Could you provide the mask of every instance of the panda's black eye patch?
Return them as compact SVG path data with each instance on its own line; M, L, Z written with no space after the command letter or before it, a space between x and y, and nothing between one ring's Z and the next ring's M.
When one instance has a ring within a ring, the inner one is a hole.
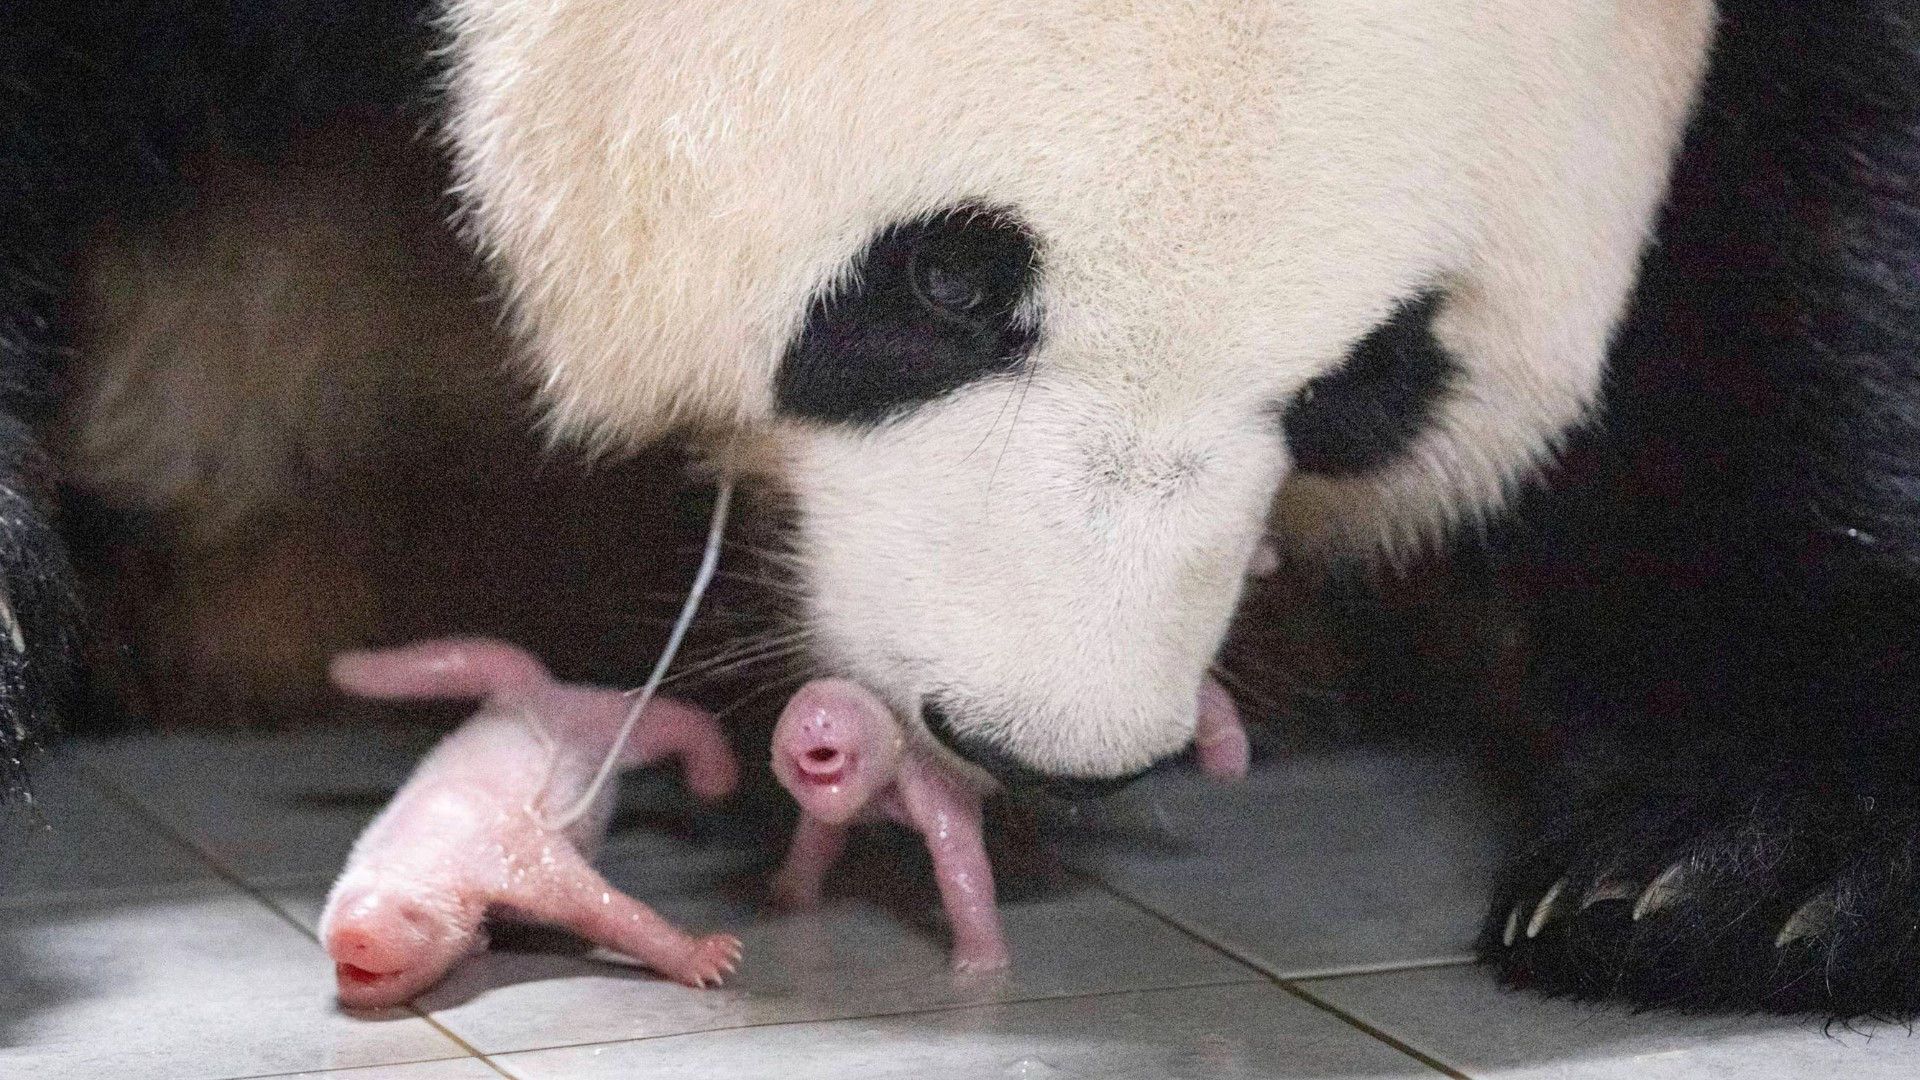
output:
M877 424L915 405L932 400L979 379L1016 370L1037 341L1033 320L1020 318L1021 303L1032 289L1037 264L1037 245L1027 230L1007 212L968 206L884 228L855 261L844 286L813 301L803 331L787 350L774 384L778 409L787 415L836 423Z
M1435 407L1452 388L1459 365L1434 336L1432 325L1444 295L1432 290L1402 304L1392 315L1355 344L1341 365L1310 381L1282 410L1284 432L1296 469L1326 475L1352 475L1378 469L1406 451L1431 421Z

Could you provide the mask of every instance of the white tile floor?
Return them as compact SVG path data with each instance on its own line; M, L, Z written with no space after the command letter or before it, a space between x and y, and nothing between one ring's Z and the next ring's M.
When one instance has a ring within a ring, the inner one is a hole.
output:
M1065 870L1006 873L1006 914L1017 969L1005 979L966 983L948 974L925 870L898 846L868 844L824 912L774 917L759 910L751 885L766 859L735 815L619 833L604 860L612 879L689 924L733 929L748 942L748 962L727 989L697 993L536 937L470 961L413 1007L376 1016L343 1014L331 1003L331 972L311 934L327 879L356 833L425 746L422 736L360 726L282 736L148 738L82 745L40 777L38 815L0 823L0 1079L115 1080L329 1076L339 1080L466 1080L470 1078L904 1078L1467 1077L1666 1080L1683 1078L1908 1077L1920 1075L1920 1041L1901 1029L1829 1036L1807 1022L1640 1017L1503 993L1463 960L1491 860L1486 811L1464 771L1441 762L1375 753L1294 758L1260 768L1247 786L1226 792L1191 777L1169 776L1082 811L1058 847Z

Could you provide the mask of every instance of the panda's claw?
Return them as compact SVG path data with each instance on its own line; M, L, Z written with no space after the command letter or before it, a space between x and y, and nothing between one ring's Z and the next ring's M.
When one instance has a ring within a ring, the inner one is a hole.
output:
M1664 909L1677 901L1685 899L1689 890L1689 878L1692 872L1689 860L1684 859L1670 865L1656 876L1640 894L1633 907L1631 917L1633 921L1637 922Z
M1838 910L1837 888L1830 885L1820 890L1795 910L1784 923L1774 940L1775 949L1780 949L1799 942L1824 936L1833 926Z
M1582 898L1577 910L1583 912L1599 903L1611 901L1635 899L1641 891L1628 880L1608 875L1600 877Z
M1630 1002L1638 1007L1824 1014L1837 1019L1872 1016L1920 1019L1920 785L1911 774L1912 754L1887 755L1886 773L1854 762L1820 770L1715 745L1663 749L1658 761L1610 740L1585 749L1565 767L1585 772L1544 777L1541 819L1502 873L1477 947L1505 984L1558 996Z
M1536 938L1551 922L1555 914L1557 905L1568 884L1568 877L1562 876L1553 883L1541 897L1534 907L1525 928L1525 937L1530 940Z

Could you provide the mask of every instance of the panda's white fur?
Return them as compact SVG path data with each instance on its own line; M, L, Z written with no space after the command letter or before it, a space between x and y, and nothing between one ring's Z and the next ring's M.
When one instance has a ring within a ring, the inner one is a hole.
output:
M1713 16L1709 0L1302 0L1155 2L996 0L966 6L887 0L826 4L763 0L452 0L451 134L469 220L504 281L561 433L621 445L684 421L769 431L800 510L800 568L821 663L874 687L910 717L928 694L946 701L956 729L1049 774L1090 777L1127 774L1191 738L1197 690L1234 608L1248 559L1271 520L1282 543L1312 551L1406 547L1499 504L1588 407L1703 64ZM839 284L856 254L887 225L960 204L1009 208L1038 237L1040 343L1023 374L977 382L873 429L794 423L775 416L772 379L813 298ZM1459 381L1407 453L1362 477L1293 476L1276 409L1411 294L1436 287L1448 297L1434 330L1461 365Z

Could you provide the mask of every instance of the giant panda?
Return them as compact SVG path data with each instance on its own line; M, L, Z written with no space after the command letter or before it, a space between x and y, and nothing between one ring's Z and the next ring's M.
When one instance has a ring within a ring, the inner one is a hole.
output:
M813 665L882 694L926 747L1010 787L1097 796L1173 757L1192 739L1196 698L1265 543L1309 565L1403 561L1453 537L1487 545L1529 617L1532 685L1565 736L1518 818L1480 948L1500 979L1544 991L1664 1006L1912 1016L1920 1007L1920 740L1905 711L1920 681L1911 613L1920 594L1920 234L1920 20L1896 0L1276 0L1128 5L1049 0L969 5L445 0L439 125L453 157L461 223L496 276L556 436L610 452L690 434L724 467L781 487L795 508L791 562ZM32 563L9 558L15 672L55 671L64 613L20 601L58 584L57 546L34 532ZM19 742L40 710L31 696L6 703ZM10 285L29 310L57 292L26 276ZM17 143L14 158L58 162L60 148ZM39 123L34 98L17 104L16 128ZM44 528L45 514L24 507L12 527Z
M1652 1006L1912 1014L1920 1004L1920 734L1909 714L1920 680L1920 15L1896 0L1800 4L1759 0L1282 0L1122 5L1046 0L968 5L451 0L447 116L467 225L503 282L558 433L616 447L691 425L793 491L799 519L793 549L814 660L885 695L918 737L1009 785L1097 794L1173 755L1192 737L1196 697L1264 537L1300 560L1399 559L1465 530L1496 544L1511 593L1532 608L1533 691L1563 720L1564 746L1538 780L1480 946L1508 983Z

